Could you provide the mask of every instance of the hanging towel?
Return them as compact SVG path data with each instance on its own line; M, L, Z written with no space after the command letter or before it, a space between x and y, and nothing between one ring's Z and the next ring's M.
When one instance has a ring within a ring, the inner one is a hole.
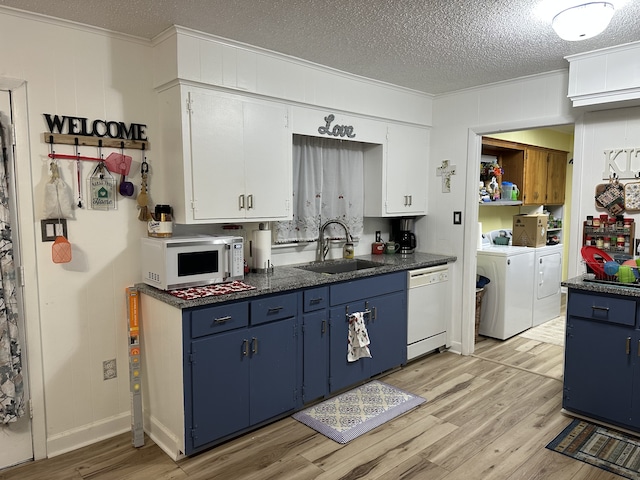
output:
M347 360L350 362L354 362L361 358L371 357L370 351L368 347L370 342L367 330L365 325L363 312L355 312L349 316L348 343L348 349Z

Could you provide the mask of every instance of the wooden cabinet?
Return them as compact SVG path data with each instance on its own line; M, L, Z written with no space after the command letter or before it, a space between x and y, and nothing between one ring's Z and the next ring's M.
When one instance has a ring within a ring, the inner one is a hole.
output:
M567 311L563 406L566 410L637 431L640 427L640 336L638 328L638 315L639 307L637 298L618 295L580 292L569 288Z
M365 152L365 216L371 216L382 217L404 215L423 215L427 213L427 198L429 143L429 130L425 128L399 125L388 126L386 159L380 151L381 146L371 146Z
M330 289L330 373L330 391L334 392L363 381L382 372L406 363L407 320L406 299L406 272L400 272L391 274L332 285ZM349 329L349 314L355 312L365 312L365 321L370 341L371 358L362 358L351 363L347 359L347 341Z
M565 184L566 178L567 152L513 142L483 137L482 153L486 155L493 155L498 157L498 161L504 170L502 181L514 183L518 186L523 205L562 205L565 200Z
M555 205L564 203L565 195L565 188L567 153L538 147L527 146L525 150L524 165L524 174L522 192L523 205L538 205L542 204ZM504 165L505 171L509 168Z
M255 221L285 219L290 218L292 195L292 138L288 123L288 108L281 104L228 94L209 89L177 85L159 93L161 140L165 162L162 166L166 179L165 192L166 202L173 206L174 219L179 223L206 223L250 220Z

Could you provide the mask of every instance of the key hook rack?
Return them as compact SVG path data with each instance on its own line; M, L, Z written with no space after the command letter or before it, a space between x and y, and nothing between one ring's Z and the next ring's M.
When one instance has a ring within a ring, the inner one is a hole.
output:
M150 150L150 142L146 140L142 141L138 140L103 138L63 134L43 133L43 142L50 144L56 144L82 146L87 146L113 148L119 148L143 150Z

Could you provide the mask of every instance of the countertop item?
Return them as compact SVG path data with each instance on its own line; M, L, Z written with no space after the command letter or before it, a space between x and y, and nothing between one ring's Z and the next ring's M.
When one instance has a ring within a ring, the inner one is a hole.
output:
M640 297L640 287L636 286L631 286L623 284L616 284L593 281L589 281L582 276L579 276L562 282L562 286L575 289L594 292L595 293L605 293L630 296L636 297Z
M330 284L394 272L445 264L456 261L456 256L425 253L414 253L406 255L367 255L357 256L356 259L366 260L380 264L379 268L372 268L350 272L331 274L324 274L304 270L293 265L280 266L274 267L273 272L267 273L252 273L245 275L244 283L255 287L255 289L216 296L185 300L143 283L135 284L139 291L177 308L188 308L242 299L262 295Z

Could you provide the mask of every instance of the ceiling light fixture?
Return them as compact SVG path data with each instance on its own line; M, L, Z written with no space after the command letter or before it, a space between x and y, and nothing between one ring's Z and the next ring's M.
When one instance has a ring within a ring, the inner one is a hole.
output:
M552 26L560 38L569 41L577 41L591 38L603 32L607 27L614 13L614 7L612 3L606 2L591 2L567 8L556 15L552 21Z

